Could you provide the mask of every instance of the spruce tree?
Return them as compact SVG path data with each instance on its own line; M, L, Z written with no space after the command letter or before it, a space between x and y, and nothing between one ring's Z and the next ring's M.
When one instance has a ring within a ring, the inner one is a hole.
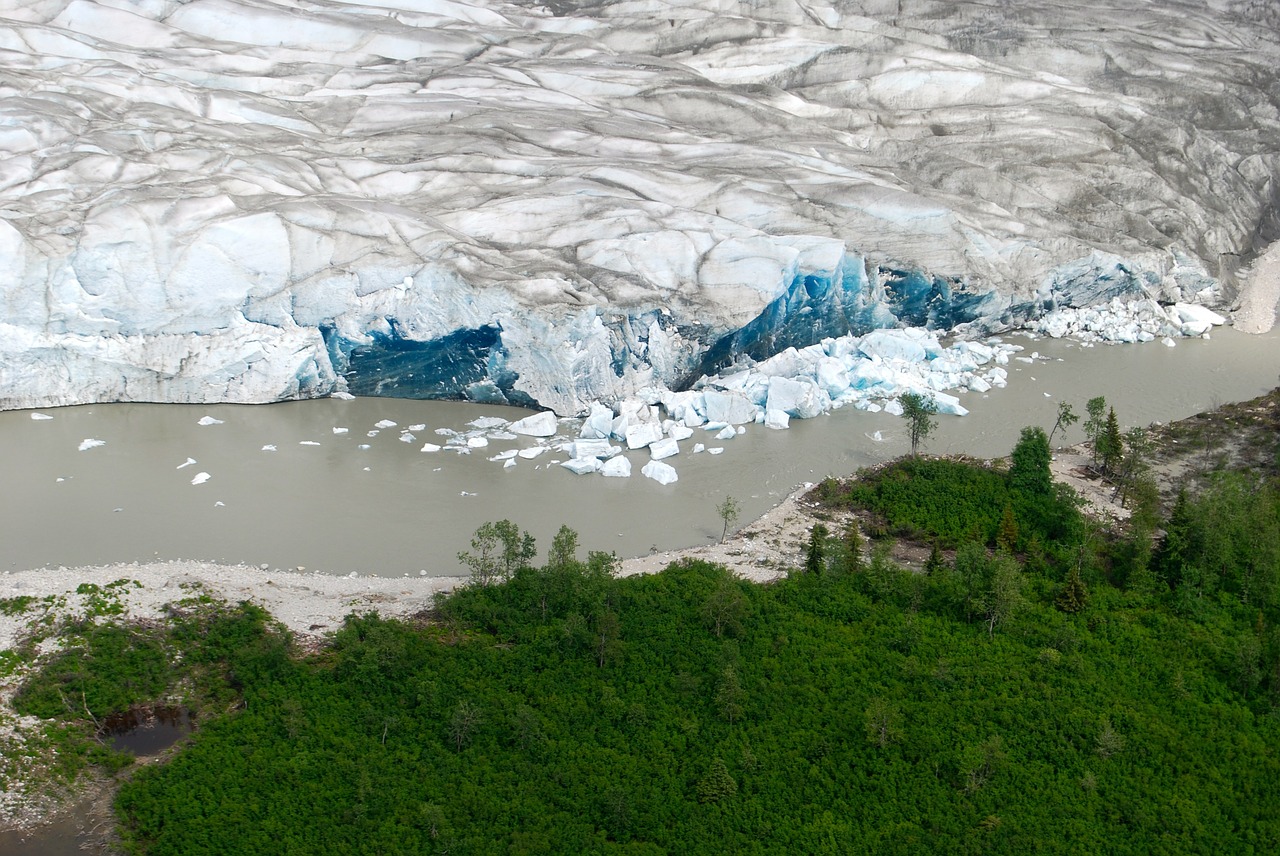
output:
M925 575L931 577L935 576L943 570L945 566L945 562L942 558L938 543L934 541L930 554L924 566L923 570Z
M823 523L817 523L812 528L806 552L805 565L805 572L812 574L821 574L825 568L826 542L829 536L829 531Z
M1082 611L1087 604L1088 592L1080 576L1078 567L1073 566L1064 587L1055 600L1055 604L1058 609L1069 614L1076 614Z

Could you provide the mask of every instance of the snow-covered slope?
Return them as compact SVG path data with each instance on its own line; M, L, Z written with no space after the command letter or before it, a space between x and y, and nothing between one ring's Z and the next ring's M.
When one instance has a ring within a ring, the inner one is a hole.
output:
M1280 17L1272 0L860 0L462 2L447 0L0 0L0 408L105 400L260 401L326 394L348 382L352 392L535 402L567 415L649 385L677 387L743 353L758 357L848 331L893 324L1001 328L1061 307L1135 296L1224 304L1236 296L1244 268L1279 235Z

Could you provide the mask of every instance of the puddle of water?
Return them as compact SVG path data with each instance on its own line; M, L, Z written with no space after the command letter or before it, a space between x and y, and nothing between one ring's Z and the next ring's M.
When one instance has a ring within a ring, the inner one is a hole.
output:
M135 710L109 717L103 723L103 736L109 739L112 748L117 751L128 752L140 758L155 755L167 749L192 730L189 712L186 708L165 706L151 709Z

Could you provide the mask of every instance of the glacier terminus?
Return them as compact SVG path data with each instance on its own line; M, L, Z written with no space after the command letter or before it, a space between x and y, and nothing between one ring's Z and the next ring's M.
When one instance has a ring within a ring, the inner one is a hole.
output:
M837 353L806 351L822 342L890 327L972 338L1022 327L1056 335L1085 332L1128 341L1203 333L1219 313L1262 302L1261 330L1271 325L1280 258L1280 7L1270 0L1083 0L1073 3L949 0L551 0L0 0L0 409L105 401L263 402L346 393L509 403L586 417L594 404L654 399L786 354L810 354L812 386L755 395L774 423L812 408L806 394L839 398Z

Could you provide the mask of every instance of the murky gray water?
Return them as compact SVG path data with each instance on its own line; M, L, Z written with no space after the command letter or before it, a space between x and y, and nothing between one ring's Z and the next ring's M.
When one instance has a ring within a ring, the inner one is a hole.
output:
M384 575L459 573L456 557L479 524L508 517L537 536L541 550L562 522L579 531L584 547L632 555L706 542L720 533L715 507L726 493L740 499L743 523L775 504L797 485L900 454L906 449L900 418L845 409L777 432L750 425L745 435L721 444L698 430L673 463L681 480L665 487L638 475L647 453L631 453L635 475L628 480L576 475L549 463L552 453L509 469L486 459L504 449L532 444L530 439L495 443L470 455L419 452L436 428L464 429L468 421L487 414L517 419L528 411L451 403L363 399L285 403L265 406L101 405L48 410L53 420L33 421L29 411L0 413L0 546L5 569L173 558L189 558ZM1254 337L1219 329L1211 341L1087 348L1056 341L1022 342L1049 358L1034 365L1010 362L1010 388L962 397L972 412L965 418L945 417L926 451L1006 455L1024 424L1051 425L1058 399L1070 400L1081 413L1086 398L1105 394L1126 426L1180 418L1217 403L1251 397L1275 386L1280 375L1280 332ZM427 426L412 444L401 442L396 428L365 436L382 419ZM726 447L721 456L687 454L694 440ZM82 439L102 439L106 445L77 452ZM224 420L223 424L199 426L205 415ZM198 472L210 473L207 483L191 484ZM190 456L197 464L177 469ZM878 430L885 442L869 439Z

